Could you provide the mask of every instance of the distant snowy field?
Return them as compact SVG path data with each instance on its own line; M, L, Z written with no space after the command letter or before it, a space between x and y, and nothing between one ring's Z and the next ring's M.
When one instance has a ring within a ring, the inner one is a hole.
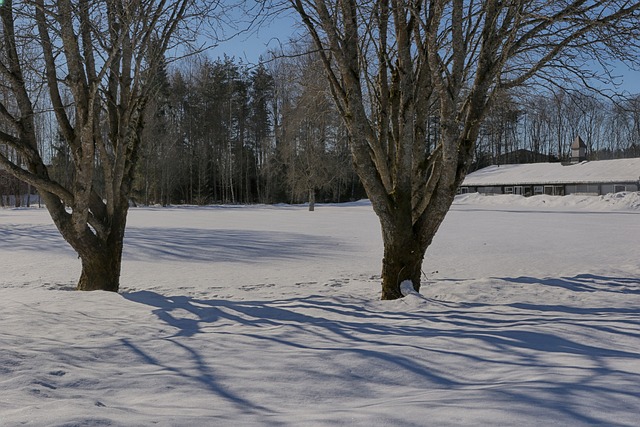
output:
M638 426L640 414L640 194L631 193L596 197L459 196L426 255L422 295L389 302L378 301L382 246L378 222L368 202L319 206L314 213L301 206L135 208L130 211L120 294L71 292L80 272L79 260L54 229L45 209L0 209L0 426L253 426L414 426L503 425L520 426L577 425Z

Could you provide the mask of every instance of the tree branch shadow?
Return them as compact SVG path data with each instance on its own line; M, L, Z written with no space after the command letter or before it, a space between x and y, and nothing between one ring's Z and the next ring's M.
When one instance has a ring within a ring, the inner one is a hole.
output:
M606 404L621 399L640 405L640 369L627 369L630 363L640 367L640 355L628 347L640 346L640 307L569 307L561 305L509 304L504 305L451 303L434 307L427 302L424 309L405 312L396 306L375 306L383 310L371 310L353 299L316 296L265 301L208 300L182 296L164 296L148 290L122 294L130 301L150 306L157 318L176 331L170 339L180 346L190 346L184 339L210 333L220 324L219 335L263 348L288 349L293 352L317 352L327 359L349 355L373 370L353 379L352 393L354 398L364 391L387 385L375 371L390 372L417 388L459 391L478 388L499 401L506 400L521 407L533 405L543 411L549 411L577 423L617 425L606 413L596 414L581 404L581 396L593 395ZM619 286L634 286L636 279L584 275L569 279L514 278L513 283L540 283L546 286L571 286L574 292L596 291L619 292ZM536 380L502 377L500 371L533 370ZM200 356L191 348L194 361L206 373L211 360ZM458 372L461 366L463 371L486 372L492 378L466 377ZM606 343L592 340L592 336L607 337ZM625 342L621 347L612 346L611 342ZM222 326L235 324L232 331ZM323 376L323 372L314 370L314 375ZM399 379L398 387L408 386ZM501 315L486 315L495 310ZM602 315L616 316L613 320Z
M147 227L143 228L128 227L125 236L123 260L154 261L171 260L189 262L249 262L294 259L298 260L334 256L335 250L348 251L348 244L342 241L338 242L334 239L320 237L308 234L270 231L226 230L207 229ZM53 225L0 225L0 249L46 251L76 255L73 249L67 244Z
M548 278L539 278L522 276L514 278L499 278L502 280L513 283L522 284L541 284L545 286L560 288L575 292L605 292L635 294L640 294L640 278L628 277L612 277L589 274L582 274L572 277Z
M334 240L305 234L275 231L219 230L179 228L138 228L132 227L127 230L125 238L125 259L142 260L177 260L191 262L253 262L260 260L302 259L331 256L338 246Z
M272 411L265 407L245 399L229 390L218 382L214 371L211 365L195 348L170 338L165 339L183 350L189 355L196 368L197 375L190 374L185 370L163 362L151 353L127 338L122 338L120 341L135 354L141 358L146 364L157 366L163 369L176 374L182 378L191 380L196 383L200 384L211 392L236 406L240 407L244 412L263 413L271 413Z

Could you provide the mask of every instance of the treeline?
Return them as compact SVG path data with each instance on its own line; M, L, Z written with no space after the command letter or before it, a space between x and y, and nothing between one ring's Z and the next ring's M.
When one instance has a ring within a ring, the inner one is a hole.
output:
M267 65L252 67L228 57L212 60L195 58L174 71L162 71L160 92L146 118L132 198L134 203L145 204L277 203L326 202L341 202L366 197L351 163L346 132L327 93L320 65L307 56L272 61ZM52 162L56 174L63 175L69 163L69 152L55 149Z
M302 54L300 50L277 55L265 65L249 66L229 57L214 60L195 58L172 71L163 70L159 78L161 89L147 115L132 198L132 202L147 205L158 204L265 203L341 202L366 197L352 164L347 142L348 135L331 99L320 63L311 55ZM482 127L476 146L472 170L494 164L543 161L563 161L568 159L572 140L579 134L587 145L589 160L640 156L640 95L618 102L589 93L558 91L545 94L505 96L495 102ZM71 183L70 155L64 143L52 145L52 174L63 183ZM434 117L426 125L432 148L437 140L438 124Z
M0 207L13 207L30 206L32 202L37 203L39 200L34 188L9 174L5 170L0 170Z

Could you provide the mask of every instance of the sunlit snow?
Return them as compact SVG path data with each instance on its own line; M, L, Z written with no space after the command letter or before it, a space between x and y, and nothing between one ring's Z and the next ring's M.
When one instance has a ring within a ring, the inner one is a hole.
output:
M379 301L382 246L378 222L368 202L317 206L314 213L301 206L135 208L130 212L120 294L71 291L81 271L78 258L57 233L44 209L0 209L0 426L38 426L209 426L214 425L333 426L584 425L637 426L640 409L640 209L638 192L600 197L536 197L467 195L458 197L426 255L422 291L395 301Z

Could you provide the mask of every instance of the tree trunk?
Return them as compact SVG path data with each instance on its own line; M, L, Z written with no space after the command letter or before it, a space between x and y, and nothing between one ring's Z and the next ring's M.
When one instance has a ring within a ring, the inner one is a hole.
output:
M121 266L121 256L122 246L120 243L120 248L115 248L102 252L95 252L88 255L81 256L82 262L82 272L77 286L77 290L88 291L98 290L118 292L119 288L119 281Z
M407 230L401 230L395 229L399 232L384 232L385 228L383 224L384 255L382 269L382 300L390 300L404 297L400 290L400 284L406 280L410 280L413 284L415 291L419 293L423 259L426 251L427 250L420 247L418 240L414 237L411 229Z
M308 191L309 205L308 210L310 211L314 211L315 209L315 189L311 188Z
M113 223L110 234L105 240L101 239L93 240L91 244L87 246L86 239L77 246L72 243L72 246L77 247L77 251L82 263L82 272L77 286L77 290L89 291L94 290L101 290L105 291L118 292L122 258L124 236L126 217L128 209L120 212L112 218Z
M126 222L129 208L128 199L122 194L107 221L111 224L110 231L105 238L100 238L100 247L105 249L101 252L96 250L86 254L81 255L83 267L81 277L78 284L78 290L103 290L107 291L118 292L124 242L124 237L126 226ZM85 276L85 271L90 274L91 283L82 280ZM123 186L130 189L132 177L129 177L129 184Z
M111 215L101 211L95 204L92 210L97 216L102 217L103 223L109 223L110 227L101 234L95 233L93 229L88 226L81 230L77 230L73 225L72 214L66 212L65 205L54 195L45 191L40 195L54 223L65 240L73 247L81 261L82 267L81 275L77 285L77 290L89 291L98 290L118 292L124 239L128 209L128 201L124 198L115 206Z

